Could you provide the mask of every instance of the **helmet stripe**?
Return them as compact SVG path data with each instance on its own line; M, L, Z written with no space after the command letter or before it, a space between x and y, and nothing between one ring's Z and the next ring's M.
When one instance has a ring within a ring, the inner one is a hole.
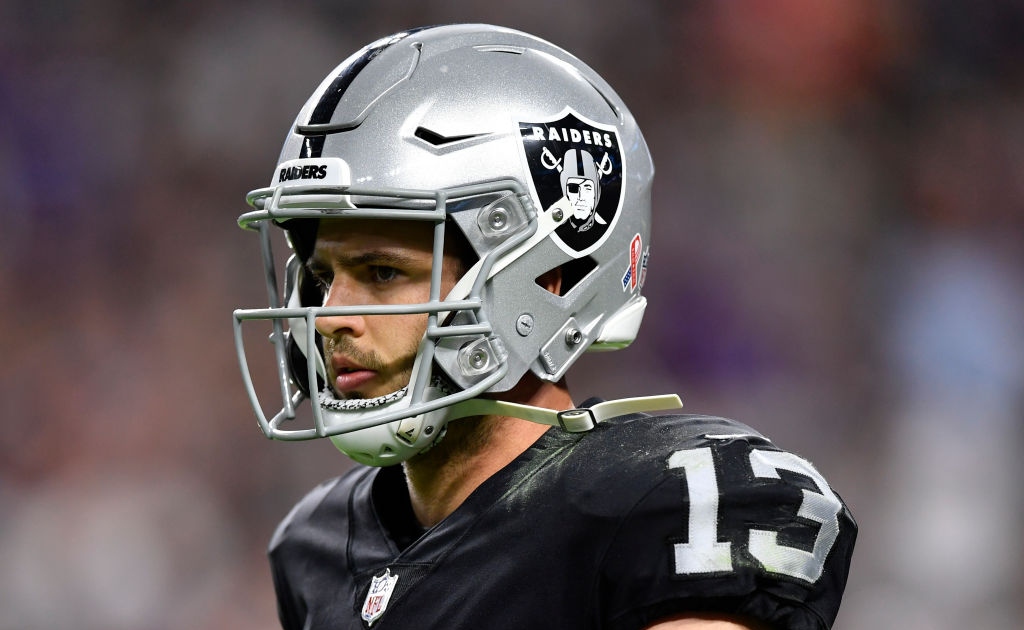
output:
M425 29L419 28L402 32L378 41L366 47L360 55L350 63L346 64L324 92L311 114L308 124L313 125L326 124L330 122L337 107L348 88L362 70L375 58L392 45L400 41L409 35ZM299 158L321 158L325 135L307 136L302 144Z

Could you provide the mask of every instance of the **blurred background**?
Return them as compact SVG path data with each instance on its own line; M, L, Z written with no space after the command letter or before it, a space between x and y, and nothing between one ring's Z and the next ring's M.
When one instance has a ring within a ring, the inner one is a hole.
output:
M381 35L424 24L482 20L528 30L578 54L619 90L643 128L658 167L648 317L637 344L625 352L586 358L569 381L577 398L679 392L690 411L738 417L816 464L853 509L862 529L838 629L1024 628L1022 424L1024 373L1024 3L1018 0L753 0L748 2L579 0L314 2L5 0L0 5L0 404L0 630L267 630L278 627L264 550L274 527L301 494L349 465L328 443L271 443L261 436L244 394L232 342L231 310L265 305L257 238L235 226L247 191L268 184L285 131L314 87L340 60Z

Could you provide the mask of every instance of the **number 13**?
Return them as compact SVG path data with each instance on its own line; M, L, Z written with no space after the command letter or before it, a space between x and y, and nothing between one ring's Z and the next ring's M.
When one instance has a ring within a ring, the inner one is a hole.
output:
M754 474L758 478L780 478L779 471L786 470L806 476L814 482L818 493L802 489L803 499L796 514L821 524L811 552L780 544L777 532L758 529L749 529L748 550L768 571L815 583L824 571L825 560L839 533L838 515L843 505L824 479L809 462L791 453L753 449L748 457ZM718 512L719 496L717 476L710 446L674 452L667 463L670 469L682 469L687 481L689 500L689 542L674 544L676 574L687 575L732 571L731 542L718 542Z

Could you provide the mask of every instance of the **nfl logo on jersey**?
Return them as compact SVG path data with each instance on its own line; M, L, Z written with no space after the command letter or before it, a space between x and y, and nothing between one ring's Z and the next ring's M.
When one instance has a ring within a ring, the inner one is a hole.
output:
M399 576L390 574L390 569L386 569L384 574L373 577L361 614L362 619L371 625L384 613L396 584Z

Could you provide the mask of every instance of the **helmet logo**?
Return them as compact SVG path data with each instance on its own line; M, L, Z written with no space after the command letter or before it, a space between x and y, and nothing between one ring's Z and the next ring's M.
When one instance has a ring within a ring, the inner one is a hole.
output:
M621 208L623 171L619 134L614 126L601 125L584 119L568 108L559 119L544 122L518 122L529 174L530 186L539 208L545 213L558 209L568 218L554 233L553 238L565 252L577 258L592 251L606 240Z

